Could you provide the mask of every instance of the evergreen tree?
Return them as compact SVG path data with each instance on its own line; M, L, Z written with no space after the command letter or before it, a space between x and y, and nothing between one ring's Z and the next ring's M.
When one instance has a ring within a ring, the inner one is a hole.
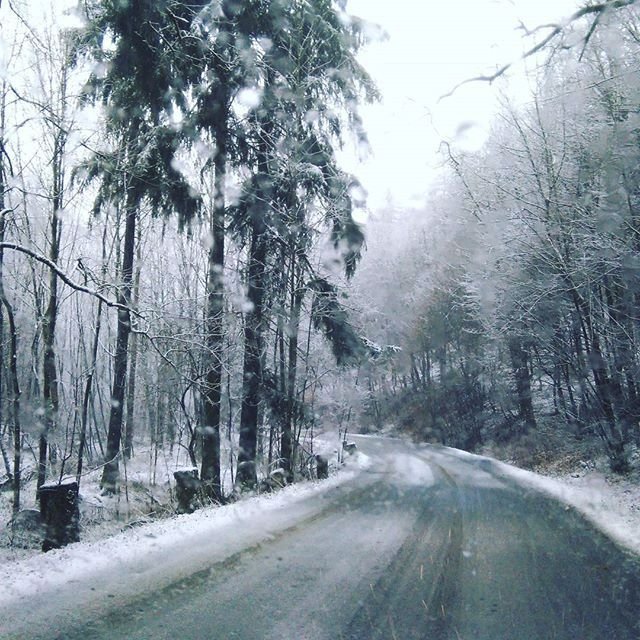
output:
M234 100L241 89L254 80L255 54L250 43L255 36L256 21L265 3L253 2L238 3L234 0L223 0L209 5L196 26L196 32L203 45L203 55L199 62L202 81L194 87L196 105L191 123L194 135L209 136L214 146L213 157L206 167L213 170L214 188L213 201L209 216L210 245L208 254L207 299L205 315L206 337L206 352L202 388L203 405L201 430L202 438L202 455L201 476L207 493L212 500L221 501L223 496L220 462L220 409L224 363L225 330L224 323L224 257L227 208L225 198L225 186L230 168L239 164L243 157L243 134L233 109Z
M96 212L109 203L120 203L125 222L123 249L119 269L120 283L116 300L125 307L119 307L105 467L102 479L103 490L111 494L117 490L119 479L119 460L127 373L128 347L132 320L130 310L136 230L139 209L143 201L148 201L155 213L177 212L184 221L194 215L200 203L180 173L174 168L173 159L185 135L170 125L170 115L174 109L186 109L186 89L189 85L191 65L184 63L198 54L198 44L182 36L196 16L197 4L186 5L168 0L157 2L131 2L105 1L86 5L88 26L78 43L78 56L87 52L105 73L93 75L87 90L87 96L103 103L106 134L112 146L95 154L85 168L88 179L99 179L100 187L94 208Z
M238 482L250 486L256 483L255 461L258 430L258 406L263 398L266 291L273 263L284 256L291 278L282 280L285 290L291 285L288 370L284 392L286 399L280 458L288 473L292 473L293 439L292 426L295 416L299 318L305 292L313 288L304 282L311 277L308 253L319 231L312 219L313 208L320 207L329 223L334 246L341 249L347 275L353 273L363 237L351 214L352 181L337 168L335 158L335 145L340 144L345 124L364 140L356 106L363 97L371 98L376 95L371 81L355 59L355 53L362 40L358 22L348 23L333 2L318 0L312 2L283 1L272 3L262 21L268 43L261 58L261 101L251 114L254 174L245 184L244 195L237 211L236 227L246 235L248 244L247 291L251 311L245 315L245 344ZM347 115L346 122L335 114L342 109ZM280 261L276 269L285 267Z

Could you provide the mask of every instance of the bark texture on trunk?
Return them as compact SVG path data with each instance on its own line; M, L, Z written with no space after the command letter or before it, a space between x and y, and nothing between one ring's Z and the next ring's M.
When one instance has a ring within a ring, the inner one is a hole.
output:
M120 478L119 461L127 377L128 349L131 330L131 317L128 309L118 308L116 347L113 369L113 379L105 464L101 481L101 487L105 493L110 494L117 492ZM120 304L129 306L131 302L133 264L134 260L137 213L137 207L129 202L126 210L124 242L121 271L121 285L118 292L117 299Z
M206 318L206 344L207 348L205 382L202 392L203 404L201 432L202 436L202 453L201 478L205 494L212 500L220 502L223 498L220 459L220 424L224 345L224 273L225 208L224 189L226 174L226 158L227 140L226 117L222 116L216 131L216 155L214 163L214 200L210 224L211 244L208 255L207 299Z
M509 341L509 349L515 380L519 416L524 423L526 429L536 429L536 424L532 401L531 378L529 366L529 357L519 337L511 337Z
M259 408L261 399L262 379L264 316L264 287L267 252L267 244L264 220L254 220L252 239L249 255L248 286L247 297L253 308L245 315L244 335L243 391L239 440L237 483L243 487L253 487L257 482L256 464Z

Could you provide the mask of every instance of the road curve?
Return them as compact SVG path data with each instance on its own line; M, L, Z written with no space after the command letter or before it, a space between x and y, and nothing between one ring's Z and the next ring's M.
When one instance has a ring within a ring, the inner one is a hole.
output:
M34 639L221 640L326 640L428 639L477 640L638 640L640 636L640 564L637 558L622 550L590 526L579 514L542 494L519 486L503 476L490 460L461 457L442 447L415 447L393 439L358 438L359 451L369 456L370 465L349 483L325 493L321 507L231 556L203 564L198 571L159 589L110 607L108 601L85 607L67 620L57 616L29 620L6 638Z

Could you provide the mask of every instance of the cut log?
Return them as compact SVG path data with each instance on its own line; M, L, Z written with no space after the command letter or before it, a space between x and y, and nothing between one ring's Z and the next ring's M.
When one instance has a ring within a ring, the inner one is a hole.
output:
M345 441L343 441L343 450L347 452L350 455L354 454L357 450L357 446L355 442L349 442Z

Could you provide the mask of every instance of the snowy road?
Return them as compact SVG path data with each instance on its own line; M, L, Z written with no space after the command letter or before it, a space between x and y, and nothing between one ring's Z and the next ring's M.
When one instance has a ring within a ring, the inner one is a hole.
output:
M232 639L462 639L467 640L640 639L640 565L582 519L575 511L504 476L499 465L443 448L413 447L391 439L358 438L359 451L370 457L368 467L296 500L238 509L233 517L207 523L195 516L178 519L184 537L162 542L162 535L149 530L141 533L137 552L101 558L74 573L66 570L64 551L54 552L46 579L39 575L36 561L20 570L34 572L32 593L22 580L0 594L0 638L27 640L31 638L159 640ZM71 548L66 563L77 564L77 553ZM59 562L59 579L50 573Z

